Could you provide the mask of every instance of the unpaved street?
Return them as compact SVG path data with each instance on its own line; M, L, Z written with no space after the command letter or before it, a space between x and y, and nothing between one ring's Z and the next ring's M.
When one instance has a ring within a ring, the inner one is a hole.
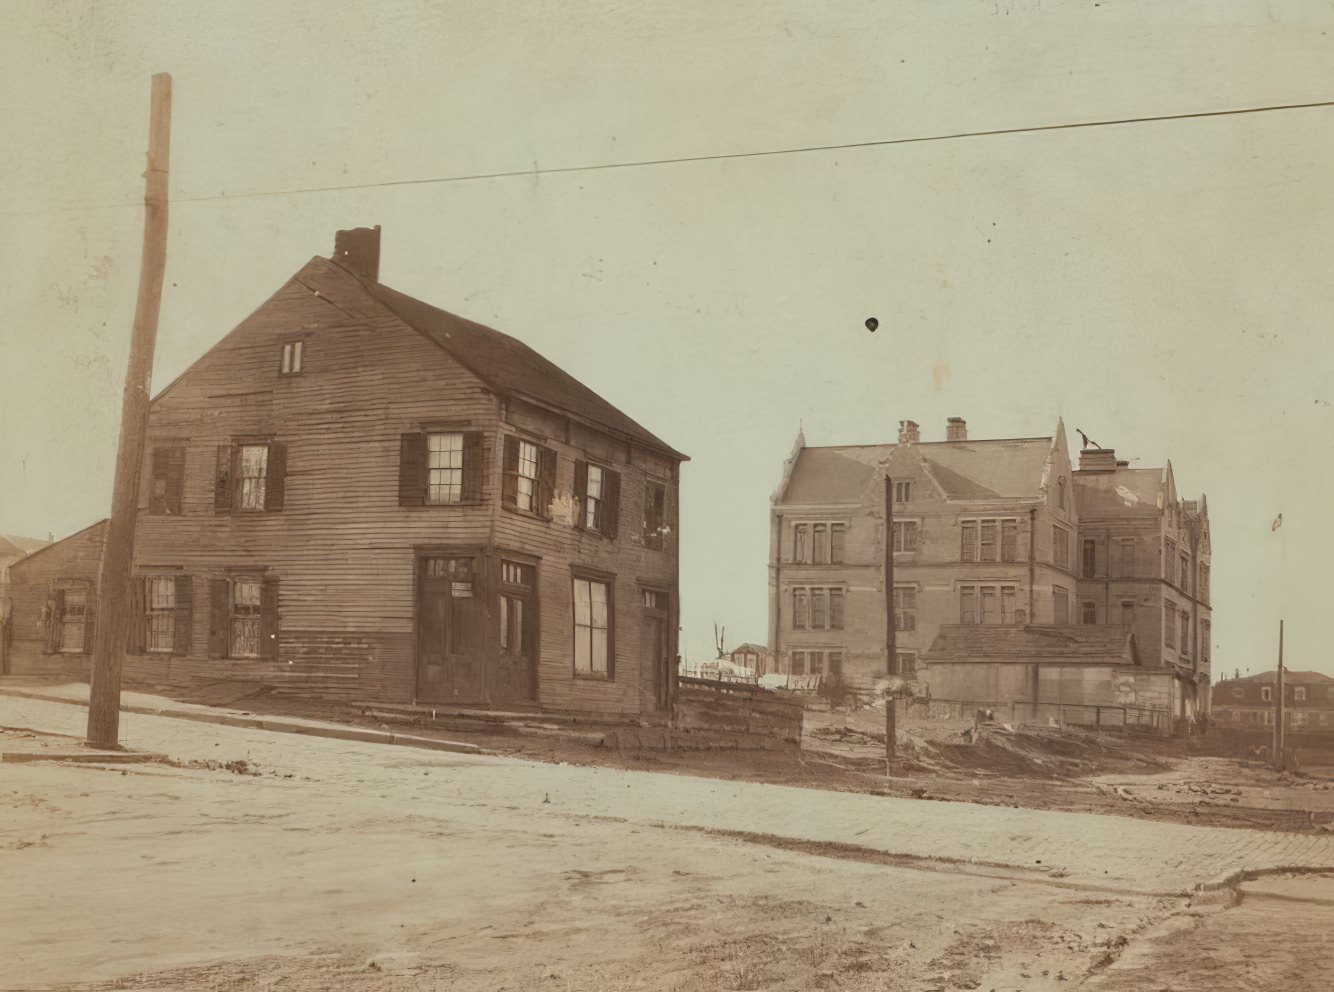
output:
M1229 921L1227 889L1191 901L1192 888L1246 870L1334 867L1329 837L1185 826L1120 818L897 799L413 750L128 715L124 739L187 766L92 767L45 763L0 765L0 792L9 811L0 830L0 926L7 952L0 961L0 988L473 990L524 989L982 989L1157 988L1126 983L1181 933ZM78 735L86 712L80 707L0 696L0 725ZM1320 975L1318 946L1306 962Z

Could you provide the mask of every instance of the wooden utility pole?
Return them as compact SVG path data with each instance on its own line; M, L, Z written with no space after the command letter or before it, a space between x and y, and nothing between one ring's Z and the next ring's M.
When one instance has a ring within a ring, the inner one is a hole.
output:
M93 647L87 744L103 748L119 748L120 694L123 658L126 647L133 550L157 327L165 272L168 225L168 181L171 105L171 75L161 72L152 77L145 197L145 218L140 277L125 386L109 528L99 574L96 620Z
M896 658L896 619L894 597L893 482L888 473L885 478L885 525L884 570L886 617L887 675L891 679L895 676ZM886 750L887 776L892 775L893 762L896 756L896 727L897 721L896 706L897 694L891 689L886 690Z
M1275 769L1282 770L1284 766L1283 758L1284 740L1284 676L1283 653L1283 634L1284 622L1281 618L1280 623L1278 658L1275 685L1275 722L1273 744L1273 761Z

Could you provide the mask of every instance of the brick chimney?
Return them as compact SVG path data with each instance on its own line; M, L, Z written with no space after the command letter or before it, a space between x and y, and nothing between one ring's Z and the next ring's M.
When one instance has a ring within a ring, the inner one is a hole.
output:
M946 433L946 441L967 441L967 435L966 421L960 417L949 417L947 420Z
M380 249L380 225L373 228L358 228L336 231L335 244L332 260L348 270L360 278L373 282L378 282L378 276Z
M1079 470L1085 472L1114 471L1118 465L1114 449L1091 448L1080 450Z
M909 420L899 422L899 444L910 444L919 442L920 438L920 429L918 423Z

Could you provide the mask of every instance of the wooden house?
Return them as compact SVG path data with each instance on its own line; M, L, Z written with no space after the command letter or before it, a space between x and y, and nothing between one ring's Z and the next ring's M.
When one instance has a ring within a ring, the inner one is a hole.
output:
M684 456L520 341L397 292L378 282L379 227L338 232L333 259L316 257L152 401L137 530L127 677L163 683L227 680L261 682L295 694L356 700L569 711L625 716L662 712L671 700L678 627L678 480Z

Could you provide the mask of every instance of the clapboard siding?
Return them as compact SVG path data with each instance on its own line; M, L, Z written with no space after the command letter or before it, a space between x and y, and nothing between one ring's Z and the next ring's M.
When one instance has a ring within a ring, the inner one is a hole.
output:
M255 679L311 695L407 700L414 690L414 568L419 549L437 547L499 548L539 556L540 635L539 702L548 708L639 713L649 675L639 671L641 583L676 594L674 540L663 550L645 548L641 530L644 480L650 474L667 484L669 523L676 519L675 462L560 414L495 392L441 347L408 325L334 264L317 258L162 393L152 404L135 558L140 575L167 568L192 577L195 605L188 657L134 660L128 668L174 681L224 678ZM478 503L447 506L399 506L400 436L433 426L480 432L484 470ZM209 659L209 581L249 569L278 580L279 656L268 660ZM286 468L282 511L215 511L218 449L243 438L268 438L285 446ZM601 682L574 678L571 564L615 574L615 680ZM538 437L558 455L552 519L541 520L501 508L503 435L515 431ZM581 458L605 463L622 474L619 537L613 541L575 527L574 463ZM184 446L184 476L179 515L148 513L153 447ZM304 342L303 372L279 375L282 344L298 338ZM487 641L495 642L495 605L487 598Z
M23 558L9 566L12 610L10 637L7 647L6 666L9 674L87 679L90 655L47 653L47 637L53 589L60 583L79 582L95 588L108 525L103 521Z

